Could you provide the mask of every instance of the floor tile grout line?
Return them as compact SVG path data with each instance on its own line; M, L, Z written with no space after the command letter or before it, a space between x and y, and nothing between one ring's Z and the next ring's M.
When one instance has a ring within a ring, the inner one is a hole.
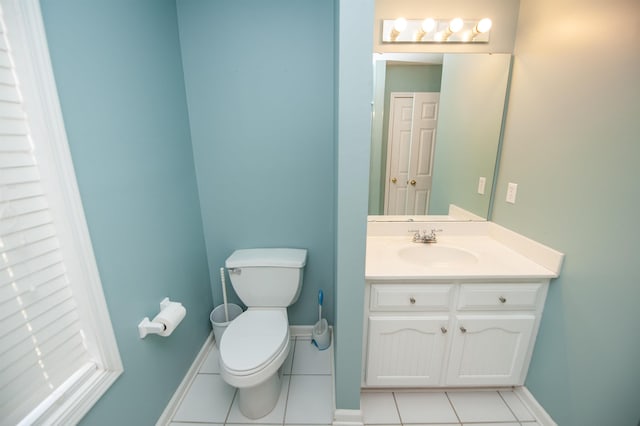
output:
M233 404L236 398L238 393L238 389L235 389L233 399L232 397L231 402L227 411L227 413L224 421L222 423L226 425L229 419L230 413L233 406Z
M398 417L399 420L401 425L404 425L402 417L396 398L396 393L394 392L392 392L392 396L394 401L394 403Z
M283 414L282 425L284 426L286 423L286 419L288 404L289 400L288 402L290 392L291 384L292 379L291 381L292 374L289 375L289 380L287 388L287 392L285 400L285 404ZM290 373L292 373L293 368L293 364L295 356L295 349L297 345L297 342L298 338L294 336L294 344L292 357L291 362L291 369Z
M501 399L507 407L509 411L510 411L516 421L521 424L521 419L517 416L515 412L510 405L505 399L501 393L500 391L496 391Z
M295 357L295 351L297 344L297 337L294 337L293 342L293 348L291 349L290 350L292 354L291 359L291 363L289 371L289 375L293 375L293 368Z
M448 392L445 391L444 393L455 415L458 420L458 424L462 424L463 423L459 415L458 414L456 409L454 405L449 396Z
M291 386L291 380L290 378L287 387L287 392L285 400L285 404L283 412L283 416L282 423L283 426L286 424L286 420L288 404L289 400L288 402Z

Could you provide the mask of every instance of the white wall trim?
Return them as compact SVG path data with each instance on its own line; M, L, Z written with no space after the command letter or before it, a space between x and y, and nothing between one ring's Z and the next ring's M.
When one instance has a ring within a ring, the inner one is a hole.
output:
M198 372L214 344L214 339L213 332L211 332L205 341L202 347L188 371L169 401L165 409L157 421L155 426L165 426L169 425L175 413L191 385L198 373Z
M545 410L530 392L526 387L522 386L514 388L514 392L531 412L535 416L538 423L543 426L557 426L557 424Z
M76 424L124 371L108 311L79 193L53 73L39 0L1 0L2 8L8 30L7 36L13 48L12 53L20 83L20 90L25 100L24 107L29 119L30 133L33 139L47 142L38 144L34 152L42 177L42 184L48 194L53 194L49 201L51 210L63 246L62 250L71 284L87 334L87 343L97 362L97 369L55 409L46 411L46 424ZM72 258L82 260L72 262Z
M312 335L313 326L309 325L292 325L288 328L290 328L290 336L293 337L311 337Z
M334 415L333 426L363 426L363 419L362 410L339 409L335 409Z

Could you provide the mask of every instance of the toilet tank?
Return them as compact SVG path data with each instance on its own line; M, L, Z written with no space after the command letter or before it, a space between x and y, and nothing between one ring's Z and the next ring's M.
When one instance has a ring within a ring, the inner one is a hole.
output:
M232 285L237 295L247 307L286 307L296 302L299 296L302 287L303 271L306 263L307 249L273 248L265 249L246 249L234 251L224 264L228 269Z

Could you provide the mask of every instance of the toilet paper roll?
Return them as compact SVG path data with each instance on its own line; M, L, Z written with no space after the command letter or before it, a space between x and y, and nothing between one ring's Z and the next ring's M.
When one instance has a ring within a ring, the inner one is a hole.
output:
M186 315L186 310L181 303L174 302L170 302L165 308L161 310L159 314L153 319L153 322L161 323L165 326L165 330L158 335L162 336L169 336L175 329L180 323Z

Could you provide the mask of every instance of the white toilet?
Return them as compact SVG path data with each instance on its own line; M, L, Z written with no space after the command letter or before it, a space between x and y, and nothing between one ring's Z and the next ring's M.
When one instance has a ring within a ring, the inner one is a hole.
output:
M287 307L296 302L302 287L303 269L306 263L307 249L296 249L274 248L272 249L248 249L235 251L226 261L233 288L248 309L229 324L219 343L219 360L222 378L230 385L238 388L238 399L240 411L247 417L253 419L260 418L272 411L278 401L281 385L279 370L290 350Z

